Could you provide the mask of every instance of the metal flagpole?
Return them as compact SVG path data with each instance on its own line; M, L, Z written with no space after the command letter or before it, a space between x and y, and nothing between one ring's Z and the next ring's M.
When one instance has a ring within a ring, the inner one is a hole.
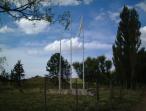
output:
M72 89L72 37L70 40L70 61L71 71L70 74L71 72L70 77L70 89Z
M59 73L58 77L59 81L59 93L61 93L61 38L60 41L60 53L59 66Z
M79 37L81 35L81 31L83 35L81 36L83 36L82 40L83 44L82 48L83 52L83 70L82 68L83 74L83 89L85 89L85 77L84 64L84 35L83 22L83 17L82 15L80 22L80 30Z
M85 76L84 63L84 35L83 22L83 17L82 19L82 25L83 37L83 89L85 89Z
M70 74L70 88L72 91L72 34L71 34L70 43L70 67L71 65ZM70 28L70 34L71 32L71 28L72 24L71 25L72 21L70 16L70 26L69 30Z

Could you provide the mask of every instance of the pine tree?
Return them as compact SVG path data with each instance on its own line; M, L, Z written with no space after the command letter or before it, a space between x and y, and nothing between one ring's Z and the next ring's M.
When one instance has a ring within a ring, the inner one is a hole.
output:
M134 8L130 9L126 6L124 6L124 7L121 13L120 12L120 17L121 21L120 21L117 33L117 37L116 38L115 43L113 46L113 60L118 77L121 82L121 84L126 81L127 81L127 83L128 87L132 87L133 84L135 79L135 69L137 60L137 56L139 48L141 43L140 36L140 24L139 17L137 12Z
M18 61L14 67L14 68L13 72L14 70L13 74L16 75L14 77L18 87L21 87L22 83L22 77L23 79L25 75L24 74L23 63L22 65L20 60L18 60Z

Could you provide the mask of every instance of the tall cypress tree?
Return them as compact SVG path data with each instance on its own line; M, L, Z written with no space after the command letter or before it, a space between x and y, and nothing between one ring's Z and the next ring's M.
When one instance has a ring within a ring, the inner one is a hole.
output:
M121 13L120 14L120 18L121 20L119 24L116 38L115 43L113 46L113 60L115 67L117 73L120 80L123 81L127 81L127 83L128 87L132 87L131 85L135 79L135 70L138 51L141 43L140 36L140 24L139 17L137 12L134 8L130 9L126 6L125 5Z

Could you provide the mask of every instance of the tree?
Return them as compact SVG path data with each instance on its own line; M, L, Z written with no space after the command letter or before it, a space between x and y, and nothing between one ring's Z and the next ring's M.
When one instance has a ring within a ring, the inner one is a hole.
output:
M52 78L57 78L59 73L59 67L60 57L60 53L56 53L52 55L50 59L47 63L46 69L49 73L49 76ZM70 76L70 67L71 69L70 65L67 60L65 60L61 55L61 79L64 80L69 78Z
M98 63L97 64L97 59L95 58L88 57L85 61L85 80L88 82L95 82L97 77L96 78L97 73Z
M99 87L101 82L103 81L111 78L110 71L112 66L112 62L110 60L106 60L106 57L104 56L100 56L96 58L94 58L88 57L85 61L85 82L88 83L96 83L96 93L97 105L97 109L99 109ZM82 63L76 62L74 63L73 64L73 65L80 79L82 79Z
M3 82L6 80L5 76L3 76L7 73L6 72L4 68L4 65L6 61L6 57L0 56L0 73L1 73L0 77L0 81ZM0 53L2 51L1 47L0 49Z
M109 75L110 71L110 70L112 66L112 62L110 60L106 60L106 57L104 56L100 56L96 58L87 57L87 59L85 61L85 81L91 83L96 81L97 76L98 74L98 80L100 81L105 79L105 77L109 79L110 73ZM76 62L74 63L73 64L73 65L80 79L82 79L82 63Z
M96 71L98 67L97 61L96 58L87 57L87 58L84 63L85 65L85 70L84 68L85 72L85 81L87 84L88 82L88 87L90 83L92 83L96 81L96 74L97 72ZM83 68L83 64L78 62L74 62L73 65L80 79L83 79L83 72L82 74Z
M138 60L136 67L136 76L138 83L142 84L146 84L146 53L145 48L141 48L141 49L138 53L138 58L137 62Z
M23 79L25 75L24 74L23 64L21 64L21 60L18 60L18 61L14 67L12 74L11 72L11 77L13 73L13 76L16 82L18 87L21 87L22 85L22 79Z
M121 13L120 12L120 17L121 21L120 21L119 25L115 42L113 46L113 60L117 74L119 75L119 79L121 82L122 85L123 83L123 81L127 81L127 86L128 88L133 87L135 79L135 71L137 59L138 51L141 43L140 36L140 24L139 17L137 12L134 8L130 9L126 6L124 6L124 7Z
M79 78L82 79L83 78L83 74L82 65L83 67L82 63L78 62L74 62L73 65L73 66L77 73ZM86 80L85 79L85 81L86 81Z
M6 57L0 56L0 71L1 73L4 69L4 65L6 61ZM2 51L1 47L0 49L0 53Z
M11 85L16 82L16 76L13 70L11 70L10 77L10 79Z
M106 60L105 63L105 72L108 79L111 79L110 70L111 72L112 65L112 61L110 60Z
M52 24L53 23L58 22L64 26L66 30L67 29L69 28L69 25L71 21L70 20L71 17L69 11L65 11L64 13L59 15L55 14L52 10L52 5L51 7L53 1L49 0L0 0L0 13L4 13L10 16L16 20L18 20L22 18L23 18L27 19L31 21L36 20L43 20L47 21Z
M9 80L9 75L6 71L5 68L1 73L0 77L0 81L3 83L7 83Z
M100 72L104 74L105 72L105 63L106 57L104 56L101 56L97 57L97 58L99 62L99 66Z

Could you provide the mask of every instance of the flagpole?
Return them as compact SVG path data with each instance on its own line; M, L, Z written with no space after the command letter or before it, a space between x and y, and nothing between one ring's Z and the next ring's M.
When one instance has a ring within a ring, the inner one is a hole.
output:
M61 93L61 38L60 41L60 53L59 66L59 73L58 77L59 81L59 93Z
M82 59L83 64L82 69L83 75L82 80L83 78L83 89L85 89L85 77L84 64L84 31L83 20L83 16L81 16L80 25L80 27L79 38L81 34L81 31L83 35L81 36L83 36L82 41L83 45L82 46L82 51L83 61Z
M70 88L72 91L72 37L70 40L70 61L71 71L70 74L71 72L70 77Z
M71 35L70 42L70 88L72 91L72 34ZM70 33L71 33L73 33L70 31L72 31L71 28L72 24L72 20L70 16L70 23L69 27L70 25L69 29Z
M82 18L82 26L83 38L83 89L85 89L85 77L84 64L84 31L83 20L83 16Z

